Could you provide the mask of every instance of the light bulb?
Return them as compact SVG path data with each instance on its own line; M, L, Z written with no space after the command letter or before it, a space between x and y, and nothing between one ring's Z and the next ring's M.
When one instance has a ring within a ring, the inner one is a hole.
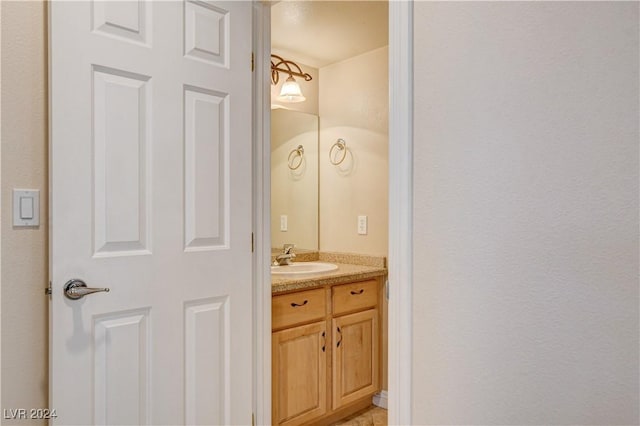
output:
M302 93L301 89L299 85L292 76L289 76L285 82L282 86L280 94L276 99L283 102L301 102L306 100Z

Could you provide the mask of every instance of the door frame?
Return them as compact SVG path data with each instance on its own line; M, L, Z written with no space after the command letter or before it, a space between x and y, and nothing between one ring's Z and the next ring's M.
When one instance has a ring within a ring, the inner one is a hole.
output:
M270 29L271 13L271 3L263 0L253 0L253 25L254 77L253 128L254 134L252 159L253 163L253 198L254 254L253 259L254 293L254 365L253 394L255 424L264 425L271 424L271 295L270 286L271 238L270 225L271 173L270 149L264 149L270 146L270 55L271 33Z
M388 340L388 374L389 400L388 424L399 425L412 425L411 413L412 397L412 339L413 233L413 36L413 0L396 1L390 0L389 5L389 242L388 255L389 309Z
M389 217L388 290L389 298L388 375L389 399L388 424L411 425L412 381L412 252L413 140L413 0L389 0ZM270 146L270 79L271 3L263 0L254 0L254 112L254 161L254 228L256 245L254 255L254 331L255 356L254 375L254 411L256 424L271 424L271 319L270 262L271 256L270 237L270 150L264 148Z

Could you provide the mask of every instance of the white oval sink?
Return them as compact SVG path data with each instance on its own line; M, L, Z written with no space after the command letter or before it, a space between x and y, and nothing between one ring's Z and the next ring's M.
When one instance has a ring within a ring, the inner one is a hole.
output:
M271 266L271 273L275 275L284 275L307 274L313 274L331 271L338 269L338 266L334 264L322 262L297 262L289 265L277 266Z

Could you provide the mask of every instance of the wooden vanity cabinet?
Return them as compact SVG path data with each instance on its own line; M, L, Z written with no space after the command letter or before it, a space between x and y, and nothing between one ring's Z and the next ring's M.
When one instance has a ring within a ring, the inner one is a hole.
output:
M379 346L378 305L378 283L374 280L339 285L332 288L332 329L334 346L332 353L332 408L335 410L379 390Z
M276 330L324 319L326 318L326 301L325 290L321 288L312 290L303 291L272 297L272 329Z
M325 424L370 405L372 395L380 389L380 324L379 295L381 287L379 278L272 296L272 424L291 426L303 424Z
M326 318L326 289L320 288L281 295L272 297L272 381L272 424L291 426L307 423L311 420L323 416L327 410L327 391L326 387L328 362Z
M332 384L333 410L337 409L368 395L372 394L379 390L379 382L378 341L379 337L378 326L378 309L370 309L365 311L334 318L332 322L333 326L334 340L336 344L333 349Z
M273 424L292 426L306 423L325 414L327 410L326 384L327 376L326 323L324 321L295 327L272 333L272 393L273 397L272 410Z

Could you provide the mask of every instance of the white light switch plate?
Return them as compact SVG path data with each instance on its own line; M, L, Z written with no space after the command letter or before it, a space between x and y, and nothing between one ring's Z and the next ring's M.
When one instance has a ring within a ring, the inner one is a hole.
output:
M358 216L357 227L357 231L359 235L366 235L368 230L367 217L366 215L360 215Z
M286 215L281 215L280 218L280 231L284 232L288 230L288 216Z
M18 227L28 227L39 226L39 190L13 189L13 226Z

